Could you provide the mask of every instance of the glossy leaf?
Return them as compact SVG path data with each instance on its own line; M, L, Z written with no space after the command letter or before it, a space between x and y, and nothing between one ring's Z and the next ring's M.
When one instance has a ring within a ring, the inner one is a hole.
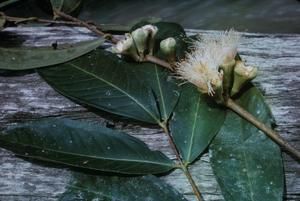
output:
M75 174L74 179L67 188L66 192L60 196L59 201L67 201L74 200L72 201L87 200L124 201L136 201L141 200L152 201L187 201L183 196L170 186L165 183L158 178L154 176L131 177L103 176L87 175L79 174Z
M55 67L47 68L39 70L40 75L53 87L62 94L78 102L109 112L142 121L153 123L159 123L163 120L169 118L178 98L177 84L170 79L169 72L164 69L153 64L147 63L142 64L133 62L127 62L121 59L114 54L103 50L96 50L89 54L67 63L62 64Z
M4 3L3 0L0 4L0 9L1 9L9 5L17 2L21 0L4 0Z
M42 160L82 168L109 172L113 172L127 174L138 174L159 173L168 171L174 168L174 163L168 158L160 152L156 151L152 151L141 141L129 135L103 127L78 121L63 119L59 120L55 119L47 119L39 121L23 124L9 128L0 135L0 145L5 148L14 151L19 155L34 159Z
M170 130L176 145L180 152L184 161L188 163L192 162L206 149L213 138L216 135L223 123L225 118L225 110L215 104L212 100L207 97L203 95L192 85L188 84L183 86L179 101L174 111L172 119L170 121Z
M229 111L224 124L220 132L213 141L210 149L211 161L214 173L221 188L224 196L227 201L278 201L282 201L283 197L284 183L283 168L280 148L260 131L252 125L234 113ZM273 120L271 113L261 94L255 87L251 87L239 98L238 103L262 121L270 126Z
M90 41L84 42L73 45L67 45L69 46L63 45L61 48L59 44L57 48L49 47L26 47L10 48L0 47L0 69L13 70L22 70L31 69L53 65L58 64L69 61L80 56L85 54L93 50L99 46L104 42L104 39L98 39Z

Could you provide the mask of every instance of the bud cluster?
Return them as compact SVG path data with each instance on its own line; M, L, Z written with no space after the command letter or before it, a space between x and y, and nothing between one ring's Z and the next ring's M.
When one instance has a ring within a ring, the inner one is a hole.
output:
M118 54L125 55L130 57L137 62L141 62L145 61L146 55L153 55L155 41L155 37L158 31L158 27L151 25L145 25L145 26L138 28L130 33L126 33L124 39L119 41L113 48L113 52ZM170 62L175 62L176 54L176 42L174 38L168 38L160 42L160 48L162 52Z

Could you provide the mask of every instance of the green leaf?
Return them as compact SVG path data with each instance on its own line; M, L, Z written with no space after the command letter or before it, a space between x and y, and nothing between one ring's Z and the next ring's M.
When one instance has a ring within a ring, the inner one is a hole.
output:
M81 7L82 1L83 0L50 0L52 7L61 11L65 13L71 13L77 10Z
M4 7L17 2L21 0L7 0L1 3L0 4L0 9Z
M83 42L73 45L67 45L69 46L63 45L61 48L59 44L56 49L52 47L42 47L44 48L36 47L28 47L10 48L0 47L0 69L13 70L22 70L31 69L53 65L69 61L82 55L87 53L101 45L104 41L104 39L97 39L91 41Z
M220 132L213 141L210 149L211 161L214 173L221 188L225 199L229 201L281 201L283 197L284 183L283 168L280 148L256 128L233 112L229 111L223 127ZM265 102L263 97L257 88L251 87L239 98L238 103L248 111L254 115L263 122L270 126L273 120L270 110Z
M74 179L67 188L66 192L60 196L59 201L68 201L72 200L76 201L83 200L89 200L122 201L133 201L144 200L148 201L152 200L159 201L186 201L182 194L178 193L177 191L167 184L162 181L158 178L154 176L130 177L104 176L100 176L79 174L75 174Z
M214 104L213 100L209 99L203 95L192 85L188 84L183 86L179 101L174 111L172 119L170 121L170 130L176 145L180 152L184 161L190 163L194 161L207 147L215 135L216 135L223 123L225 118L225 110Z
M103 127L78 121L63 119L48 119L44 120L14 126L4 131L0 138L0 145L5 148L13 151L19 155L34 159L42 160L82 168L109 172L113 172L125 174L150 174L166 172L174 168L174 163L168 158L160 152L156 151L152 151L141 141L129 135Z
M89 54L67 63L62 64L58 66L39 70L40 75L53 87L59 92L77 102L81 103L109 112L142 121L152 123L159 123L164 120L168 119L177 101L179 92L177 91L178 87L176 83L168 76L169 72L164 69L153 64L147 63L142 64L133 62L127 62L119 58L115 54L102 50L96 50Z

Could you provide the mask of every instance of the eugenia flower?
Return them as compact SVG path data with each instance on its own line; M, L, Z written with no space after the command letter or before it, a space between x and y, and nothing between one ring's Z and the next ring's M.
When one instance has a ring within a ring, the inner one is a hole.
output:
M193 84L198 88L200 92L207 94L213 97L216 89L222 87L223 77L223 72L218 69L223 64L234 59L237 53L237 47L240 36L236 31L230 30L219 34L207 35L200 38L202 39L195 40L192 48L192 52L187 54L185 60L176 64L177 72L179 78L187 81Z

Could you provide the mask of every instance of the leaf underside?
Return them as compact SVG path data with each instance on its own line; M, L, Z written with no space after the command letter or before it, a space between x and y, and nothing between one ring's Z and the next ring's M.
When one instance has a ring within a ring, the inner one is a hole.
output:
M11 70L24 70L38 68L47 66L54 65L69 61L80 56L85 54L95 49L103 43L104 39L100 38L102 39L98 39L90 41L82 42L75 44L62 47L58 46L57 49L50 47L26 47L10 48L0 47L0 69Z
M229 201L262 201L282 201L283 197L284 181L282 160L280 148L260 131L252 125L234 113L229 111L224 124L219 133L213 141L210 147L211 164L215 175L224 195L225 199ZM239 98L238 103L243 107L254 115L263 122L270 126L273 120L270 110L264 101L264 99L258 89L252 86Z
M47 161L87 169L126 174L152 174L166 172L174 168L174 163L168 158L160 152L150 150L145 143L127 134L119 132L103 127L89 123L65 119L46 119L42 120L18 125L5 130L0 137L1 146L9 150L13 151L19 155L29 158Z
M94 200L117 201L136 201L140 200L155 201L187 201L184 197L173 188L162 181L158 178L154 176L130 177L105 176L85 175L77 173L65 192L60 196L59 201L80 200Z

